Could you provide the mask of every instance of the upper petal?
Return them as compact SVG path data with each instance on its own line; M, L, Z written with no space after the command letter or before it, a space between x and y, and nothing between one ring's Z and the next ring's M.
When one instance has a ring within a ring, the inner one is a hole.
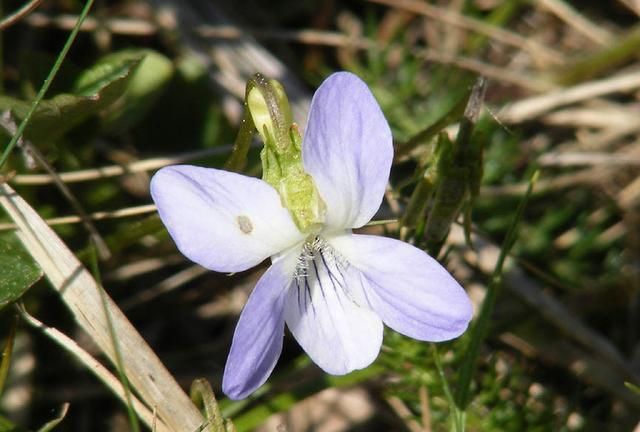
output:
M280 355L282 350L284 331L284 320L283 313L285 290L290 281L290 277L284 268L282 260L277 260L261 278L256 286L242 312L235 331L231 348L225 368L222 385L223 391L228 397L235 400L245 398L263 384L271 374Z
M288 212L282 205L278 194L271 186L261 180L221 170L182 165L163 168L154 175L151 182L151 195L157 205L159 214L179 250L191 260L209 269L222 272L242 271L254 266L266 258L279 252L301 240L303 236L297 229Z
M349 286L356 291L352 294L376 311L386 325L403 334L419 340L432 341L441 341L455 338L465 331L472 316L472 308L471 303L465 291L443 266L424 252L406 243L396 240L377 236L361 235L343 235L329 240L335 249L344 255L346 259L362 273L362 284Z
M378 355L382 343L383 327L380 318L367 307L360 306L353 301L347 293L346 286L358 278L357 272L351 272L332 257L329 250L322 253L317 253L314 260L308 262L305 276L295 277L285 299L285 320L294 337L315 363L328 373L339 375L345 374L357 369L361 369L372 363Z
M378 104L365 83L355 75L343 71L332 75L323 82L313 97L303 142L303 160L305 169L314 179L321 196L327 205L327 225L336 228L353 228L362 226L372 218L380 206L389 176L393 153L391 130Z

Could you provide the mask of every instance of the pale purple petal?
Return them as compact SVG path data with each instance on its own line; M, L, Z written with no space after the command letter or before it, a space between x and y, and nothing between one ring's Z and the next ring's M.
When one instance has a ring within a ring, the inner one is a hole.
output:
M285 304L285 320L293 335L312 360L321 368L331 374L340 375L369 366L378 355L382 342L383 326L379 317L368 308L359 306L347 295L346 286L359 278L358 272L351 272L339 262L334 259L330 251L325 250L323 254L318 254L314 260L308 263L305 277L295 277L286 297Z
M472 316L472 306L465 291L444 267L424 252L406 243L397 240L376 236L347 234L329 239L329 243L353 266L359 270L363 276L360 285L353 284L349 286L354 297L364 304L368 304L382 319L385 324L398 332L419 340L430 341L443 341L457 337L465 331Z
M303 142L303 160L305 169L314 179L320 194L327 206L327 226L334 228L354 228L362 226L372 218L380 206L389 176L393 153L391 130L378 104L365 83L355 75L343 71L332 75L323 82L313 97Z
M163 168L154 175L151 182L151 192L161 218L180 251L191 260L211 270L223 272L243 271L256 265L268 257L289 247L303 239L303 235L297 229L288 212L281 204L280 197L272 187L261 180L221 170L182 165Z
M244 308L242 312L235 331L231 348L225 368L222 385L223 391L228 397L235 400L245 398L263 384L271 374L281 353L284 333L284 319L283 312L286 289L290 282L291 275L283 264L284 260L277 260L260 279Z

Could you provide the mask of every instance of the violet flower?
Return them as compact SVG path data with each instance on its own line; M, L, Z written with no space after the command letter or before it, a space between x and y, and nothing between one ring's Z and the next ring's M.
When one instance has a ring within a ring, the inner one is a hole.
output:
M310 174L325 205L324 224L304 233L299 230L276 190L265 181L226 171L185 165L162 168L152 179L151 192L161 218L180 251L194 262L217 272L237 272L249 269L270 257L272 264L258 282L239 318L224 373L223 392L232 399L243 399L265 382L273 370L282 350L285 322L297 341L317 365L330 374L340 375L369 366L378 356L383 336L383 323L400 333L422 341L442 341L455 338L465 331L472 316L471 304L464 290L440 264L421 250L401 241L377 236L353 234L352 230L364 226L378 211L389 176L393 153L391 131L376 101L365 84L353 74L343 72L332 75L320 86L313 98L302 146L302 160L305 172Z

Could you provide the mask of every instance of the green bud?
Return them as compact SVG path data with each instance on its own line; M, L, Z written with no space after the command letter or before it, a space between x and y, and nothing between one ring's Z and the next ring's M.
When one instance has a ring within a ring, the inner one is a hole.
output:
M255 127L265 143L272 141L276 146L286 146L286 136L292 123L292 117L291 110L288 99L281 84L274 80L266 80L261 75L257 75L255 79L260 81L261 84L250 89L247 96L247 105L251 114Z
M262 75L258 74L249 82L246 97L246 106L250 113L253 123L264 143L261 157L263 168L263 179L277 190L284 206L288 209L295 223L301 232L311 232L317 229L323 224L326 207L318 192L313 179L304 169L302 161L302 139L297 126L292 120L291 108L283 87L278 81L265 79Z

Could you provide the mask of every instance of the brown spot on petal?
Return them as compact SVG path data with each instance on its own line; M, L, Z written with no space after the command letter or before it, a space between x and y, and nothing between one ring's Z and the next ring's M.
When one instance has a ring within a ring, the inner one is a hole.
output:
M253 226L251 221L248 216L243 215L241 215L237 217L237 221L240 231L245 234L250 234L253 230Z

